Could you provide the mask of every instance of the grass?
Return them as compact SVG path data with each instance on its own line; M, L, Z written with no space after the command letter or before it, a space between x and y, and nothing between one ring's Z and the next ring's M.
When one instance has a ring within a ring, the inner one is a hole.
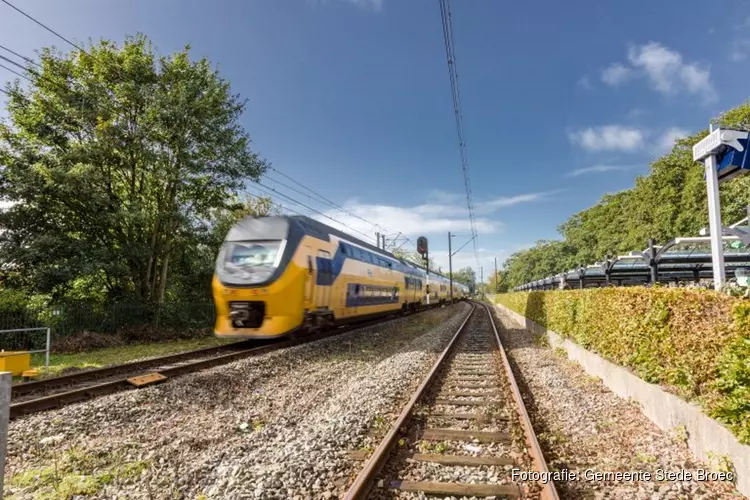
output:
M64 370L72 368L86 369L97 368L124 363L148 357L154 357L209 347L219 346L232 342L232 340L213 337L179 340L151 343L144 343L98 349L86 352L69 354L51 354L49 372L44 374L44 366L45 362L44 353L32 355L31 363L33 367L40 369L44 376L58 376Z
M118 485L138 477L151 463L143 460L129 462L123 461L121 454L87 452L79 448L70 448L54 458L53 464L38 468L31 468L10 477L12 487L22 489L21 496L33 492L34 498L46 500L63 500L79 495L94 495L110 484Z

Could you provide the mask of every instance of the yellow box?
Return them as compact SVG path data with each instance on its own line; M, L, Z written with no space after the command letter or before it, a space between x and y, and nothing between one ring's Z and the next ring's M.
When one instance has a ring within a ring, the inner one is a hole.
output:
M10 351L6 352L0 352L0 371L11 371L13 376L20 376L26 370L30 368L31 357L30 353L22 351Z

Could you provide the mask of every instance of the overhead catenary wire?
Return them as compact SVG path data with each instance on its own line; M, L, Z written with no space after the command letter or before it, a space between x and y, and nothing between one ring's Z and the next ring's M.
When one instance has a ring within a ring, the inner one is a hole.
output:
M369 224L374 228L380 229L383 233L394 234L386 228L379 224L368 220L354 213L329 199L294 179L288 175L271 166L267 167L277 174L287 179L293 183L301 187L319 199L319 203L325 204L350 216ZM304 196L309 196L273 178L265 176L270 180L284 187ZM411 239L405 236L402 236L405 241L399 248L400 249L404 244L408 243L413 246L414 244ZM399 232L400 236L403 233ZM363 233L357 231L361 234L365 234Z
M0 49L4 50L40 68L42 68L42 66L38 63L32 59L21 54L1 44L0 45Z
M463 122L458 81L458 75L453 39L450 5L450 0L439 0L443 33L451 90L462 169L466 194L467 205L472 233L474 251L477 267L480 267L477 247L478 239L469 175L465 136L463 129Z
M259 182L255 183L267 190L271 190L278 195L302 207L328 219L361 235L368 239L373 239L373 237L350 226L338 220L333 218L328 215L292 198L285 194L280 192L273 188L265 185Z
M367 220L342 207L334 202L310 189L283 173L272 167L269 167L275 172L309 191L324 202L337 209L368 224L386 230L382 226ZM88 54L86 50L62 35L50 27L16 6L7 0L0 0L7 5L68 44L83 53ZM268 188L280 195L310 210L370 239L373 237L366 234L330 217L325 214L298 202L274 189ZM3 46L0 46L3 49L25 60L30 63L40 67L42 67L31 59ZM23 68L27 71L32 71L28 68ZM406 242L412 241L406 237ZM19 64L13 61L13 64L17 65ZM3 92L9 95L6 91ZM9 59L3 58L9 61Z
M17 7L7 0L0 0L1 1L45 29L46 30L82 52L86 53L86 51L76 44L72 42L57 32L41 22L29 14Z
M28 81L33 82L33 80L27 76L2 64L0 64L0 68L4 69ZM3 57L1 56L0 56L1 59Z

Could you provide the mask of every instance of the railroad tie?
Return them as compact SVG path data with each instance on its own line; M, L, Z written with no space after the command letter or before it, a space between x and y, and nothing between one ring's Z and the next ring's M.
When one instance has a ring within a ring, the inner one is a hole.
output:
M517 484L478 484L435 482L403 481L396 480L389 483L390 488L410 492L424 492L425 494L462 497L482 497L495 496L507 498L520 498L520 490Z
M497 388L499 384L489 382L485 384L472 383L470 382L468 383L463 383L459 385L450 386L458 390L465 389L472 389Z
M466 406L487 406L495 403L498 401L489 401L485 400L477 401L473 400L467 401L468 400L446 399L435 399L435 404L438 405Z
M456 466L497 466L514 465L515 463L513 459L506 457L480 457L465 455L424 454L415 453L405 455L405 458L420 461L438 463L443 465Z
M481 393L466 391L455 390L453 391L444 391L440 392L440 397L456 396L459 397L488 397L497 396L497 394L482 392Z
M477 441L483 443L507 443L511 441L510 435L506 432L498 431L480 431L468 430L446 429L425 429L422 435L422 439L429 441L442 441L446 440L461 441Z

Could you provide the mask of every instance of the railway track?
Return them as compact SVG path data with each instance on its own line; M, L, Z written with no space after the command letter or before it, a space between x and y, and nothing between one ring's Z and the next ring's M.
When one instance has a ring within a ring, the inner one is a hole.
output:
M79 372L33 382L17 384L12 387L10 413L11 420L27 414L51 409L109 394L165 381L171 378L225 364L244 358L307 343L397 319L391 316L344 326L332 330L290 339L259 340L243 341L222 346L207 348L159 357L146 360Z
M548 470L503 348L490 310L486 305L474 303L474 307L370 458L346 494L345 499L423 498L427 495L460 498L490 497L501 498L532 498L554 500L558 498L552 481L540 482Z

